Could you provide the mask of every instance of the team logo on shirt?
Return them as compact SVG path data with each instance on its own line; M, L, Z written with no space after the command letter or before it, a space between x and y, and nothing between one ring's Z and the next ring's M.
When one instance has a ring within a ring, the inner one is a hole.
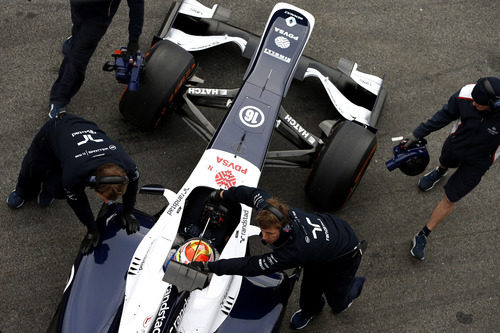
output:
M308 217L306 217L306 219L307 223L313 227L312 234L314 239L317 239L317 235L316 232L320 232L322 231L322 227L321 229L320 225L312 223Z

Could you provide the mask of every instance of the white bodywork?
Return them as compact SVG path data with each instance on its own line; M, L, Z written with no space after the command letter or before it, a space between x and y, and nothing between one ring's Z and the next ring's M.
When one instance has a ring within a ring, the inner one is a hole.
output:
M355 120L366 125L370 125L371 111L353 103L342 94L329 79L316 69L312 68L307 68L304 78L309 77L315 77L320 80L331 101L334 106L345 119L350 120ZM165 38L185 49L187 51L198 51L207 49L228 43L234 43L244 52L248 41L240 37L225 35L200 36L189 34L174 28L170 28ZM346 73L358 84L377 97L381 90L383 80L375 75L365 73L357 70L358 65L355 62L350 73ZM184 14L202 18L212 18L217 8L216 4L211 9L202 5L198 2L193 0L183 2L179 11Z
M183 212L185 201L193 189L199 186L210 187L214 189L241 185L256 186L260 177L260 170L252 164L245 160L223 151L212 149L205 151L201 159L188 180L181 189L153 227L144 238L138 247L131 262L128 273L125 294L125 300L119 332L149 332L157 315L160 304L169 284L162 280L164 274L163 267L165 261L169 259L169 253L176 237ZM209 287L202 290L196 290L192 292L185 306L184 316L178 320L178 331L183 332L213 332L227 316L215 304L230 305L232 300L237 298L241 282L241 276L217 276L213 275ZM259 228L250 225L251 208L242 205L242 212L239 224L228 241L220 255L221 259L244 256L249 235L258 234ZM223 181L228 185L223 187Z

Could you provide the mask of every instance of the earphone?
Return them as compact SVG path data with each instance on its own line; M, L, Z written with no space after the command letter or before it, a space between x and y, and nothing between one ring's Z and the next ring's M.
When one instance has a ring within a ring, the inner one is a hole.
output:
M488 101L491 110L494 111L500 111L500 96L497 96L491 84L487 78L485 78L482 82L482 84L484 88L488 95L489 100Z
M292 239L293 234L292 231L293 229L290 223L287 223L286 222L285 218L285 217L282 213L278 208L266 203L266 205L261 209L268 211L278 218L278 219L283 227L280 230L280 235L277 241L276 241L272 244L274 248L280 247L285 244L288 240ZM285 224L285 223L287 224L284 226L282 225Z
M91 176L89 180L90 186L91 187L96 187L103 184L121 184L125 185L128 184L129 180L127 176L125 175L124 177L120 176L105 176L98 178L95 176Z

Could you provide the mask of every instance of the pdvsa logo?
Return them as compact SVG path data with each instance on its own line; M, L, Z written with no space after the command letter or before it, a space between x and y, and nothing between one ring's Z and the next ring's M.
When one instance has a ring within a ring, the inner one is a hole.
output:
M232 173L232 172L228 170L226 171L222 171L216 174L215 179L215 181L219 187L226 189L228 189L233 186L236 185L236 178Z
M254 128L258 127L262 125L265 119L264 113L258 107L252 106L247 106L242 108L239 112L239 118L241 122L245 125L249 127Z

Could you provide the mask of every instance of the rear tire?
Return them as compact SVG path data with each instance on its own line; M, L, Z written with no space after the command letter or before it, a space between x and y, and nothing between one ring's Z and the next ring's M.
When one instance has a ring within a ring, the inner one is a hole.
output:
M167 112L169 108L172 104L181 87L192 74L195 68L195 64L193 56L188 52L179 46L167 40L161 40L153 46L151 50L145 55L145 65L141 73L138 91L131 91L126 88L121 97L119 107L120 111L126 120L136 126L142 129L150 129L156 127L161 119Z
M305 187L306 194L311 203L320 208L326 210L338 210L347 202L353 193L362 177L376 149L377 145L376 134L360 125L350 121L343 121L336 127L314 163L312 168Z

